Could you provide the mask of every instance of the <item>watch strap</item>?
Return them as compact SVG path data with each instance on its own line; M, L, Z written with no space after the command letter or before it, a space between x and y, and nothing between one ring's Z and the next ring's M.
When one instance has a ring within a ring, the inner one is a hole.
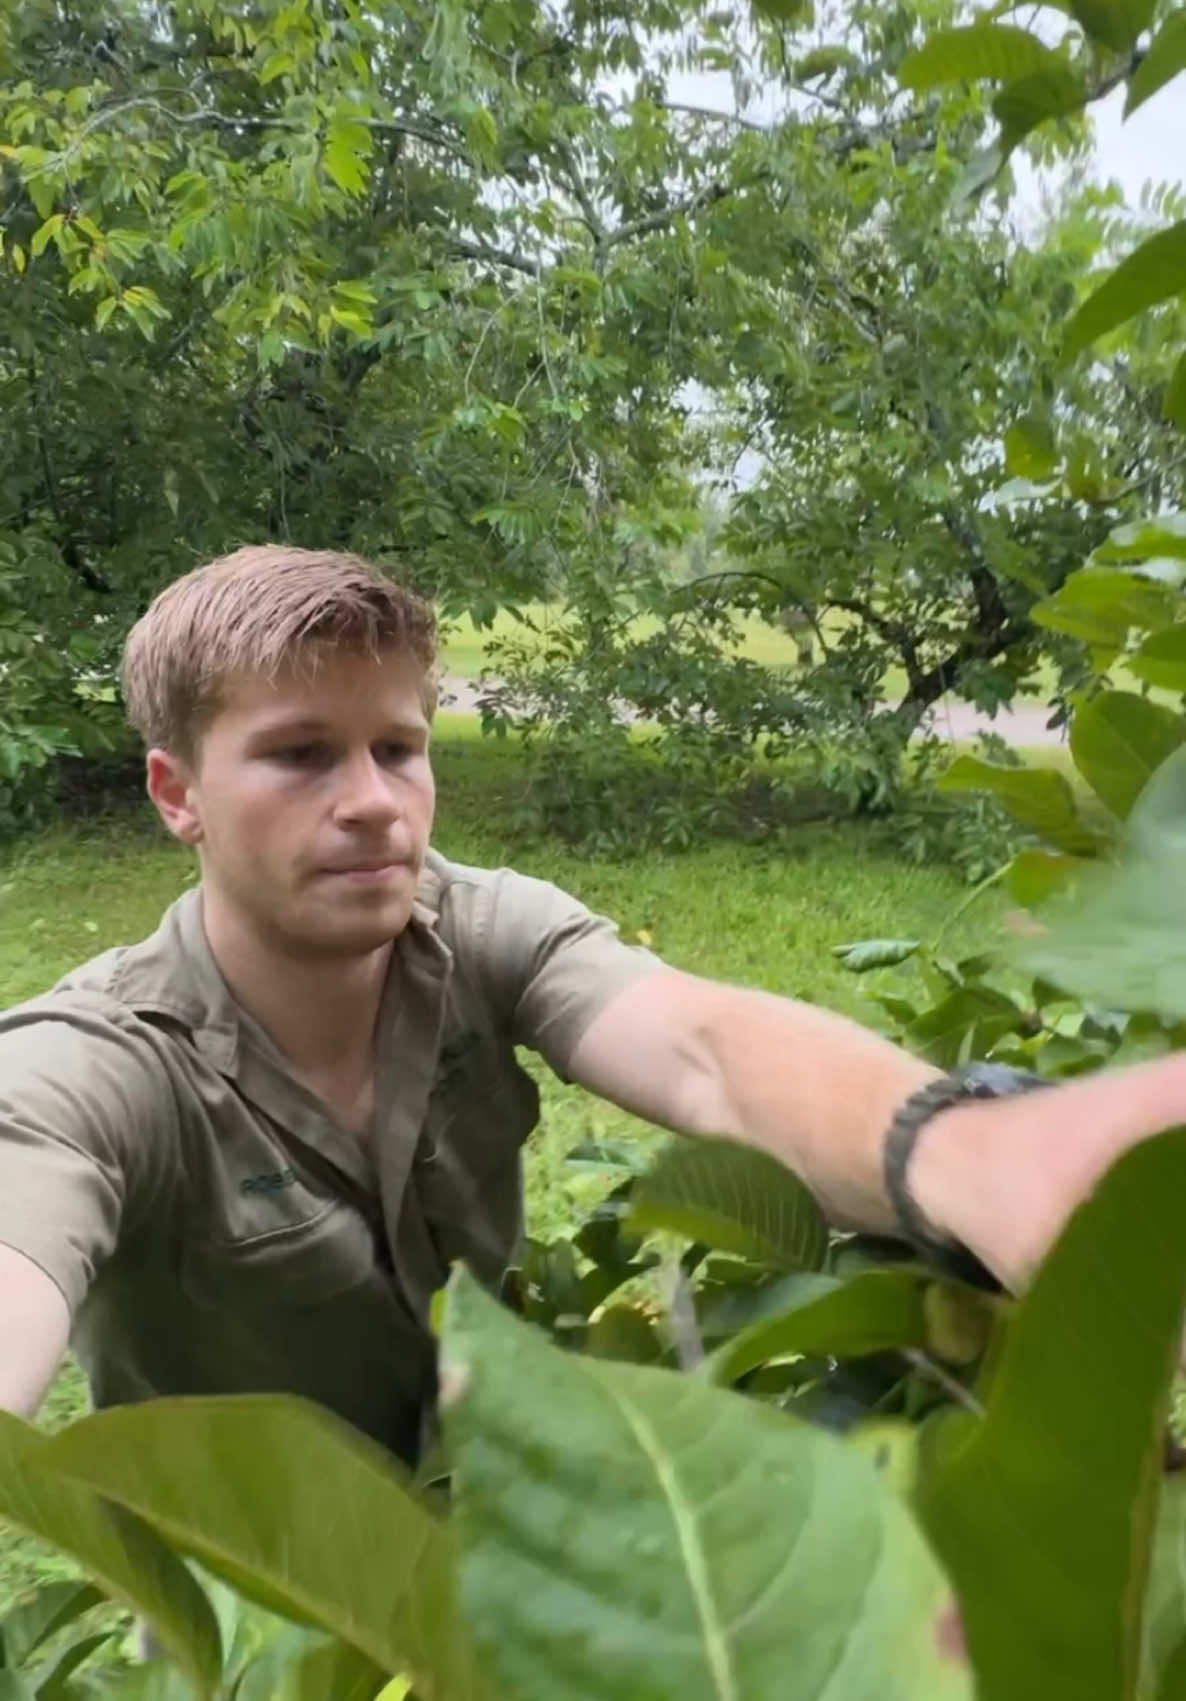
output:
M927 1260L957 1279L982 1288L999 1289L1000 1283L968 1248L939 1234L922 1211L909 1186L908 1167L920 1133L938 1112L964 1101L1009 1097L1053 1084L1034 1073L998 1063L977 1062L934 1079L905 1100L893 1118L883 1146L883 1182L902 1235Z

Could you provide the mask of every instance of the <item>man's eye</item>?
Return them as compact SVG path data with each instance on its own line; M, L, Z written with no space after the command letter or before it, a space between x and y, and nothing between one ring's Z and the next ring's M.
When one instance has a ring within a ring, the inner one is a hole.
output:
M378 754L380 760L386 763L398 763L404 761L411 753L409 747L405 744L397 742L393 742L380 745Z
M288 766L300 767L319 766L326 761L328 754L325 746L312 743L307 743L280 748L272 753L272 759Z

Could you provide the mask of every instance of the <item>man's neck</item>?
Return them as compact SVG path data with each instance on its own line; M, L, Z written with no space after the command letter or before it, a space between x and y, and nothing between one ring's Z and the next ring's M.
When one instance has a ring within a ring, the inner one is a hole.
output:
M240 920L229 916L223 906L204 893L203 922L211 952L236 1002L253 1018L300 1073L313 1078L331 1077L339 1072L354 1074L369 1065L374 1033L390 961L391 943L361 957L308 959L245 931Z

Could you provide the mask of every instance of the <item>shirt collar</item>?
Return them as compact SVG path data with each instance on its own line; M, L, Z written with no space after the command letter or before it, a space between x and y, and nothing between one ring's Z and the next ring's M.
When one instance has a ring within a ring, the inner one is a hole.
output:
M214 958L203 923L200 886L189 889L168 908L154 933L124 954L112 984L112 993L136 1013L159 1016L180 1023L192 1033L196 1045L219 1072L232 1077L239 1072L243 1037L255 1027L234 998ZM421 944L430 943L430 955L450 955L437 934L441 882L432 853L421 874L406 933L397 938L393 962Z

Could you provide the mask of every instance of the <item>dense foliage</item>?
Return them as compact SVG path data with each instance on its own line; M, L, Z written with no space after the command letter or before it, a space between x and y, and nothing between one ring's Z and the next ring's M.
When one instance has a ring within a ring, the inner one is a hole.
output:
M579 836L600 814L606 774L620 778L637 718L658 729L637 790L663 805L633 818L666 838L778 816L777 786L760 758L788 748L849 805L893 801L904 741L946 690L993 708L1024 688L1065 701L1083 675L1083 649L1026 618L1120 517L1182 494L1155 330L1060 371L1059 334L1092 258L1126 241L1131 219L1106 194L1072 194L1036 244L1018 241L1004 177L984 190L994 109L966 78L994 66L974 49L1013 25L976 25L954 57L923 46L928 29L961 16L954 4L718 7L681 0L626 6L347 4L26 0L0 17L0 628L7 670L0 771L14 780L59 748L97 749L117 738L111 673L126 626L161 582L219 549L259 537L359 547L478 620L539 597L568 612L544 653L500 656L487 719L535 730L545 814ZM813 664L785 678L740 661L728 646L736 614L753 609L811 631ZM1089 96L1122 61L1088 34L1057 50ZM720 107L679 100L684 72L716 73ZM1020 472L1041 489L1005 495L1001 480ZM1172 69L1173 13L1157 63Z

